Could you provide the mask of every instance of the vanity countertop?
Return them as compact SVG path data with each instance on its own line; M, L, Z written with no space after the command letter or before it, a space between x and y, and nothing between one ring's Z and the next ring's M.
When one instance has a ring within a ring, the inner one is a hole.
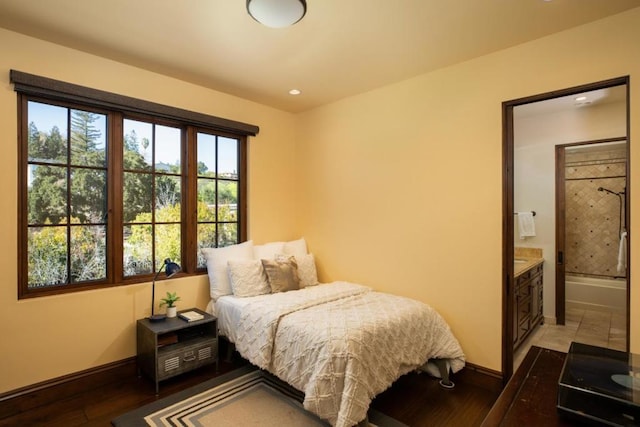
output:
M523 257L514 257L514 278L516 278L527 271L543 263L544 259L543 258Z
M536 248L514 247L514 278L516 278L527 271L543 263L544 259L542 253L542 249Z

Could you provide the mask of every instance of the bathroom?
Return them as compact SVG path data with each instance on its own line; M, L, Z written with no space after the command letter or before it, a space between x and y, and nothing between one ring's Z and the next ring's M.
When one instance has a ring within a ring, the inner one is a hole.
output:
M627 258L626 220L627 148L627 86L622 85L539 102L516 106L514 112L514 212L536 212L533 218L534 234L526 237L521 236L518 220L514 220L514 248L541 248L544 260L543 306L544 323L548 325L564 324L568 327L573 320L571 315L579 310L606 312L626 321L616 321L616 327L626 327L628 286L625 262ZM617 348L626 348L626 328L622 333L625 341L623 345L616 343ZM562 300L556 301L557 295L564 296Z

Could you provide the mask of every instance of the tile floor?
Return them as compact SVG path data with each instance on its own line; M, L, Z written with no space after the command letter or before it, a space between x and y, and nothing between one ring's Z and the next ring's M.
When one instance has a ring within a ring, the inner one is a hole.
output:
M567 352L572 341L624 351L626 350L626 317L622 314L604 311L597 311L567 308L565 315L565 325L556 325L546 324L540 325L516 351L514 355L514 371L515 371L532 345L558 351Z

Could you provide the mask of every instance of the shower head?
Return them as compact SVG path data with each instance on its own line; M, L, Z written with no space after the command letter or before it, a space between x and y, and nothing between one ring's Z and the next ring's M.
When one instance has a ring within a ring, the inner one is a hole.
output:
M619 193L613 191L603 187L598 187L597 191L603 191L610 194L614 195L619 196L626 193L623 191Z

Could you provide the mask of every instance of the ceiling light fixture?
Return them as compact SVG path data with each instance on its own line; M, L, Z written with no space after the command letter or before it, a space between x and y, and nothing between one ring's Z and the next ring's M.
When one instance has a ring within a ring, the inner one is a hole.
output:
M246 7L250 16L255 20L266 26L273 28L281 28L293 25L302 19L306 13L306 0L247 0Z
M300 95L301 93L301 91L297 89L291 89L289 92L290 95Z

